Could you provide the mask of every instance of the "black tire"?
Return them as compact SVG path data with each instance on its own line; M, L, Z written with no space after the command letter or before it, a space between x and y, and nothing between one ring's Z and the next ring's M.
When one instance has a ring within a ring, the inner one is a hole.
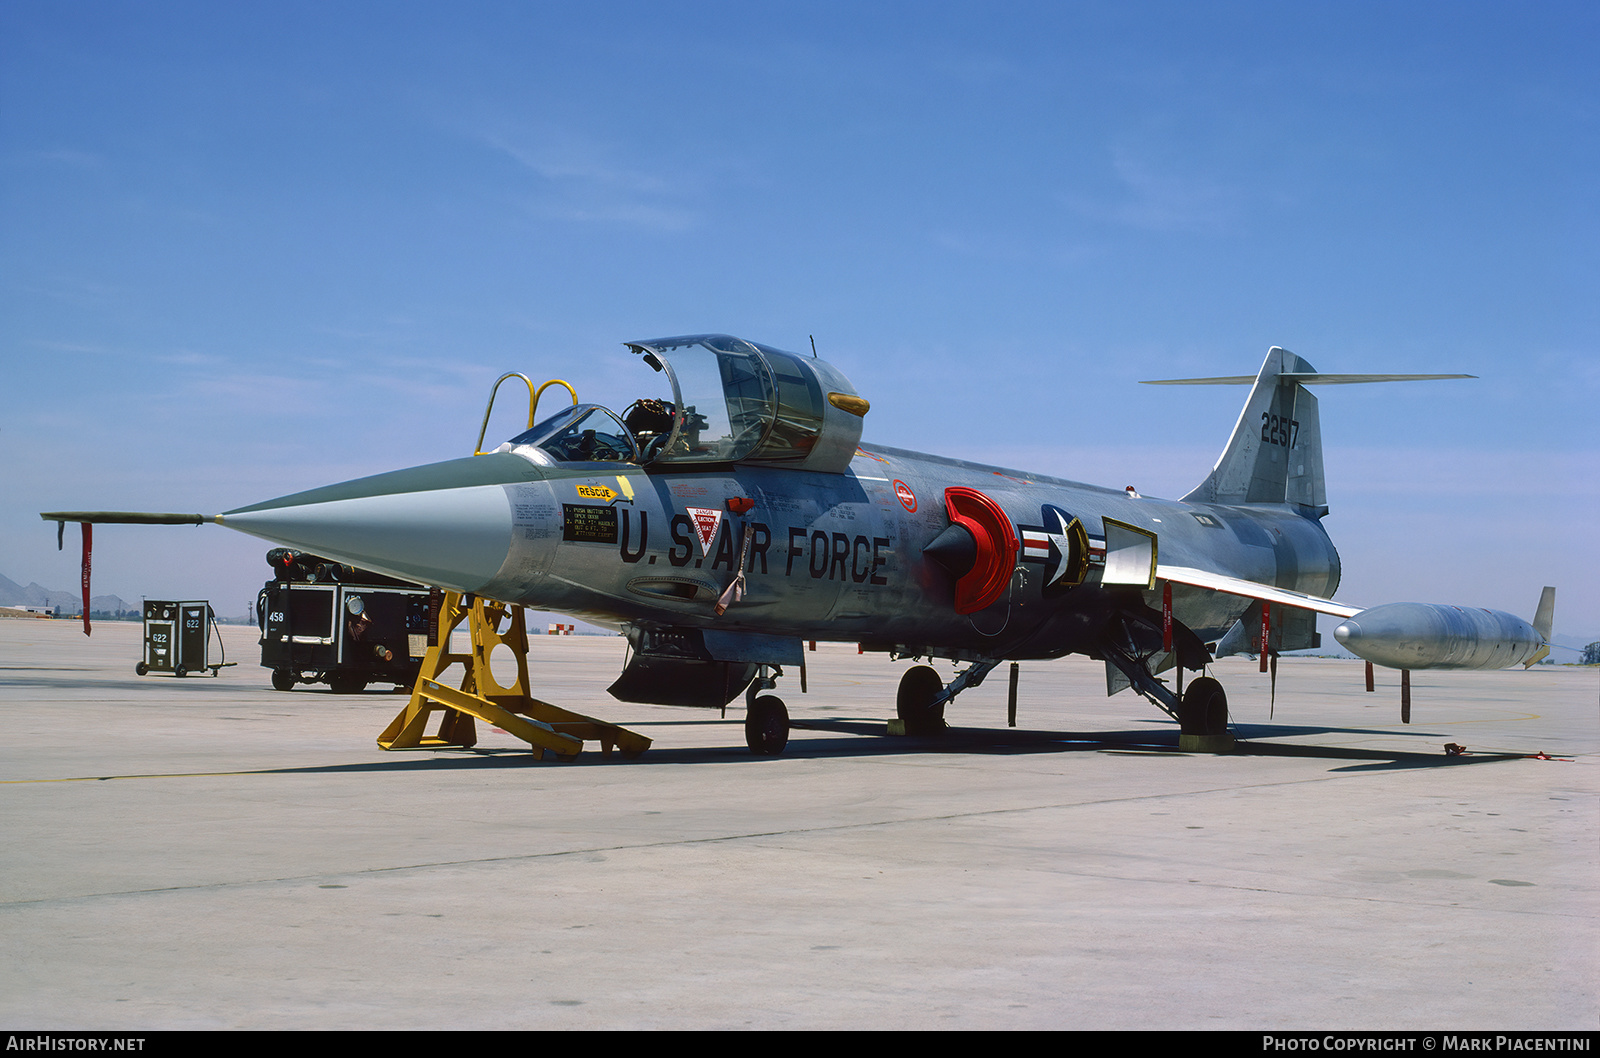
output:
M142 661L137 663L135 669L137 675L143 676L149 673L149 666L144 662Z
M183 678L187 676L188 672L185 666L179 665L174 668L174 675L179 678Z
M906 734L926 735L942 732L946 727L944 719L944 703L932 704L945 687L936 672L930 665L912 667L903 674L897 693L897 715L904 724Z
M790 727L786 704L779 698L770 694L756 697L747 710L745 729L747 744L752 753L759 755L774 756L781 754L786 746Z
M1201 677L1194 680L1185 691L1179 707L1180 731L1185 734L1215 736L1227 733L1228 714L1226 694L1220 683L1209 677Z
M286 692L292 690L297 681L294 673L285 669L274 669L271 677L273 689Z
M359 677L342 675L329 676L329 684L331 692L337 694L355 694L363 692L367 685L367 681Z

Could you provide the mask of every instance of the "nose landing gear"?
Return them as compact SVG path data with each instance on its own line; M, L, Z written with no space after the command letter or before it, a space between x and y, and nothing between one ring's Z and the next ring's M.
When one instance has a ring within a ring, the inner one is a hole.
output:
M752 753L765 756L776 756L782 753L788 741L790 725L787 709L782 699L767 692L776 687L776 681L771 674L773 668L761 664L757 676L746 692L747 710L745 733L747 744Z

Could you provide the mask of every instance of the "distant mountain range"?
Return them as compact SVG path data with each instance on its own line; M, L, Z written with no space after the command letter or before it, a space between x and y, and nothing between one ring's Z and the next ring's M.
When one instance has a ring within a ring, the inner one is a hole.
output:
M81 593L51 590L31 582L25 587L0 574L0 606L29 606L58 607L62 615L82 613ZM91 611L113 612L138 608L115 595L91 596L90 605Z

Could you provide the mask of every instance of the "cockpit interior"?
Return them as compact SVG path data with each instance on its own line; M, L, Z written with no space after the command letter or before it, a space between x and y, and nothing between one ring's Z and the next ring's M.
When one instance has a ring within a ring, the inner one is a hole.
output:
M498 452L512 452L542 465L577 463L628 463L656 468L680 465L752 463L834 472L843 470L854 455L869 402L857 395L846 377L826 362L726 335L695 335L626 343L628 348L670 383L671 398L642 398L629 405L621 416L598 404L574 404L548 417L494 449Z

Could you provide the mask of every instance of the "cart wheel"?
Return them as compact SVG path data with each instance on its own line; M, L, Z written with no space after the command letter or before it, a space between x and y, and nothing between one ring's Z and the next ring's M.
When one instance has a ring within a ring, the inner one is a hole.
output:
M334 675L329 677L330 691L337 694L354 694L363 692L368 682L358 677Z
M296 678L294 673L286 669L274 669L271 678L274 689L281 691L291 691L296 682Z
M179 665L174 668L174 675L179 678L186 677L187 673L186 667Z
M136 674L142 676L146 675L149 671L148 665L142 661L137 663L135 668Z

